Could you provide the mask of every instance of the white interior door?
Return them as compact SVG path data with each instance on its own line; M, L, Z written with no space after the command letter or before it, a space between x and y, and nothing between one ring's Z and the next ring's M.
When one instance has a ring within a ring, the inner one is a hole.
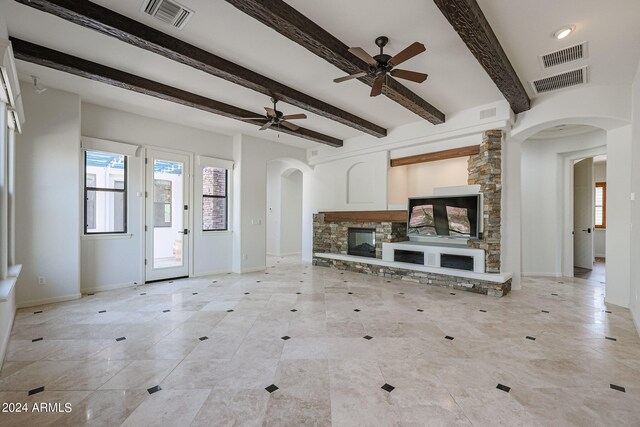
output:
M190 158L187 154L179 154L152 149L146 149L146 214L145 218L146 248L145 264L146 268L146 282L150 281L189 276L189 268L189 196Z
M593 243L594 215L594 192L593 169L593 158L587 158L574 164L574 258L574 266L582 268L592 269L594 260Z

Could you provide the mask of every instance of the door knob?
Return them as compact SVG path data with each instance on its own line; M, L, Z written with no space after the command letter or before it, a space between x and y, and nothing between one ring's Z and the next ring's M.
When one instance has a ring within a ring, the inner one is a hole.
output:
M178 231L179 234L183 234L187 235L188 233L188 229L184 229L183 231Z
M581 231L586 231L587 233L591 233L591 228L587 228L589 229L584 229Z

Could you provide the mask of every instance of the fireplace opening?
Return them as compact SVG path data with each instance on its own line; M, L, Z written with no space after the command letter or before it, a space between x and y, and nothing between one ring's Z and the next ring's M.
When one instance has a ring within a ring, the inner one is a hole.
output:
M348 228L348 248L347 253L350 255L369 257L376 258L375 235L375 229L361 228Z

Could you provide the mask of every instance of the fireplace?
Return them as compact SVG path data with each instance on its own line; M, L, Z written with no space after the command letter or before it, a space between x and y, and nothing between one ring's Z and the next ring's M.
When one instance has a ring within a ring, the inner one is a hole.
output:
M376 249L375 236L376 230L372 228L348 228L347 242L348 244L347 254L352 255L376 258Z

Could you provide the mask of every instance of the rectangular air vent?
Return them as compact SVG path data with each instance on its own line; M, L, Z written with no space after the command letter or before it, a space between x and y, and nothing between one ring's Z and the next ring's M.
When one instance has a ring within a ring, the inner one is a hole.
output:
M183 29L187 22L194 13L193 11L171 0L145 0L142 7L143 12L163 22L179 29Z
M587 42L582 42L582 43L575 45L556 51L541 55L539 57L542 68L547 68L570 62L585 58L587 57Z
M530 82L532 87L536 94L543 93L564 88L587 83L587 66L581 68L558 74Z

